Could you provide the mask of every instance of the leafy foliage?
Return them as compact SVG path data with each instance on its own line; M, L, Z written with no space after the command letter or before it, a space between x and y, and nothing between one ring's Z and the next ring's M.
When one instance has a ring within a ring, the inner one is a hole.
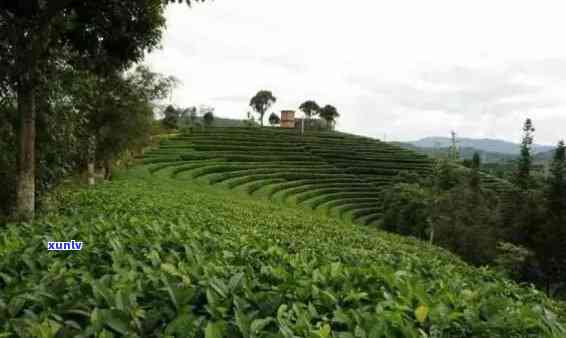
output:
M382 221L382 229L404 235L409 235L424 239L428 238L430 229L429 217L431 199L430 192L423 188L417 184L399 183L389 189L385 198L383 207L385 211Z
M107 75L126 68L133 62L141 60L147 50L157 46L159 42L165 21L163 11L165 3L160 0L154 0L130 2L124 1L85 2L65 0L61 1L5 1L0 4L0 88L1 93L12 91L17 100L15 105L20 116L16 196L16 213L23 219L31 219L35 211L36 179L36 117L42 113L38 104L41 99L49 103L51 88L49 83L55 79L51 76L59 64L69 65L77 70L85 70L98 75Z
M147 175L146 168L140 167L108 184L89 189L60 190L53 194L50 212L32 224L10 224L0 238L0 329L8 335L26 337L122 336L137 337L438 337L563 337L566 331L553 312L554 306L539 292L502 279L489 270L469 267L451 254L421 242L345 223L320 215L261 201L196 184ZM84 240L84 249L75 253L46 251L46 240Z
M319 116L326 121L328 126L332 127L336 124L336 119L340 116L337 109L333 106L331 105L327 105L323 107L322 107L319 112Z
M535 130L531 119L527 119L524 124L523 129L523 138L521 144L521 148L519 162L515 175L514 180L516 185L523 190L529 189L532 185L531 178L532 154L531 148L533 143L533 134Z
M260 90L250 101L250 106L259 116L261 126L263 126L263 119L264 115L267 111L277 100L277 98L273 96L272 92L265 90Z
M53 80L48 87L41 87L40 93L47 92L38 99L39 112L36 123L37 129L38 153L35 164L37 173L36 177L37 195L39 196L69 175L79 173L94 156L99 163L112 162L148 144L152 127L153 113L152 101L162 98L168 91L175 80L150 71L147 67L141 66L125 74L119 73L102 77L76 70L62 63L57 69L57 74L50 75ZM12 149L12 152L2 153L0 161L3 173L0 173L0 183L9 188L0 193L4 210L0 210L0 214L7 214L12 207L15 193L16 164L16 134L22 117L17 113L13 96L8 98L0 113L0 118L3 122L0 137L2 149Z
M273 113L271 113L271 115L269 117L269 122L272 126L276 125L280 123L280 118L277 114Z
M181 111L180 111L171 105L169 105L164 109L163 114L164 118L162 119L162 123L165 128L170 129L176 129L181 115Z
M566 280L566 249L564 245L566 242L566 148L563 141L560 141L556 149L545 191L547 216L545 220L539 225L542 229L539 229L536 242L533 247L540 260L541 266L543 273L546 277L546 285L549 292L552 284L565 289L564 281Z
M204 122L207 127L213 126L212 125L213 123L215 118L213 112L208 111L210 112L205 113L203 117Z
M310 100L309 100L301 104L299 108L309 119L314 116L318 115L321 110L320 106L314 101Z

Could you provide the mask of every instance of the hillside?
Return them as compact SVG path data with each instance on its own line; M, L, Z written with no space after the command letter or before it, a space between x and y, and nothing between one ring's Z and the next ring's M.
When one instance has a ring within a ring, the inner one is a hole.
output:
M541 292L510 282L485 269L471 268L447 252L418 241L343 222L320 213L254 198L241 191L215 188L186 177L170 178L172 172L150 175L146 166L138 166L119 176L112 182L92 188L67 189L54 192L48 212L32 224L10 224L0 239L0 330L5 336L38 337L282 337L563 337L566 332L550 311L553 307ZM83 241L81 252L47 252L46 241L71 240ZM200 143L201 152L217 156L221 154L212 144Z
M471 147L461 147L459 150L459 154L461 159L471 160L475 153L479 153L482 163L497 163L513 161L518 159L518 155L492 152L481 150ZM427 155L433 158L448 158L451 152L449 147L419 147L411 143L397 142L390 142L393 144L408 149L413 150L419 153Z
M555 150L550 150L552 151L549 151L538 153L533 158L535 163L542 163L551 162L553 159L555 154Z
M215 127L245 127L246 125L246 121L241 119L234 119L215 116L212 125ZM202 116L197 116L195 119L194 123L196 124L205 125L204 120Z
M462 138L458 138L458 146L465 148L473 148L482 151L493 153L499 153L511 155L518 155L520 152L520 146L519 144L497 139L482 139ZM451 146L451 139L448 137L427 137L416 141L406 142L421 148L447 148ZM552 150L552 146L534 144L532 148L534 153L544 152Z
M349 220L364 224L371 224L379 220L382 214L381 204L382 192L402 172L409 172L425 177L433 171L433 162L427 156L373 139L347 134L332 132L309 131L303 136L298 135L298 131L275 128L212 128L195 132L189 136L176 138L164 141L160 148L147 153L144 160L150 172L156 175L175 178L180 181L196 179L209 183L264 196L273 200L294 202L313 209L321 209ZM498 191L505 191L509 189L508 183L486 175L483 179L486 185Z

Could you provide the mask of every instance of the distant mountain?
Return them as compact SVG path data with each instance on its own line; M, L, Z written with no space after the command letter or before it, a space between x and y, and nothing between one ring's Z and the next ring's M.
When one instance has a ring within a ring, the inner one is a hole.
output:
M479 150L471 147L461 147L459 151L461 159L467 159L471 160L476 152L480 155L482 163L494 163L511 161L517 159L519 155L513 154L509 154ZM422 147L416 146L412 143L392 142L392 143L404 148L413 150L417 152L425 154L434 158L449 158L450 147Z
M459 138L457 140L460 148L472 148L486 152L493 153L498 153L512 155L518 155L520 152L520 144L510 142L496 139L483 139ZM411 144L420 148L449 148L451 145L451 139L448 137L427 137L417 141L409 142ZM534 144L532 149L535 154L550 151L555 148L552 146Z
M553 149L553 150L545 152L537 153L534 157L534 161L537 162L541 162L552 161L554 157L555 153L555 149Z

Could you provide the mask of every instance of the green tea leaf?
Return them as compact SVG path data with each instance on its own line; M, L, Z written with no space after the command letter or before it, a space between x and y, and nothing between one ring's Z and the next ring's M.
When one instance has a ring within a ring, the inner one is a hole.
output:
M205 330L205 338L223 338L222 331L222 326L218 323L208 322L208 323Z
M424 305L420 305L415 311L415 316L416 318L421 324L424 323L427 318L429 311L429 310L428 306Z

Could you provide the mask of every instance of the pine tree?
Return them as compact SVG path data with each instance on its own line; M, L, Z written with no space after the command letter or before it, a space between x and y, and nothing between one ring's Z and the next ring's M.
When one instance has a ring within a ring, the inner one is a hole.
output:
M564 217L566 213L566 147L564 141L560 141L555 152L550 171L550 176L548 180L548 186L547 195L549 212L553 216Z
M523 138L521 143L520 156L516 170L513 175L512 181L518 189L508 196L509 201L505 203L504 209L501 214L502 216L503 231L507 232L509 241L531 248L535 246L541 225L546 217L544 210L544 193L533 189L533 179L531 175L532 162L533 162L531 150L534 138L533 134L535 130L531 119L526 119L523 128Z
M527 118L524 124L523 129L523 138L521 144L520 156L517 170L514 177L515 183L520 189L524 191L528 189L531 185L531 175L532 157L531 148L533 143L534 137L533 132L534 134L535 129L530 118Z
M556 282L563 281L566 276L566 248L564 244L566 241L566 147L563 141L559 141L551 166L550 175L547 181L546 198L546 209L547 215L546 220L539 231L537 238L536 253L544 275L545 287L548 294L552 294L552 285Z
M481 179L480 174L480 168L481 164L480 155L476 151L473 156L471 167L470 186L473 191L476 192L480 190Z
M451 134L451 138L450 155L449 153L450 158L452 161L456 161L459 160L460 156L458 147L457 143L458 143L457 139L457 135L455 131L452 131Z

